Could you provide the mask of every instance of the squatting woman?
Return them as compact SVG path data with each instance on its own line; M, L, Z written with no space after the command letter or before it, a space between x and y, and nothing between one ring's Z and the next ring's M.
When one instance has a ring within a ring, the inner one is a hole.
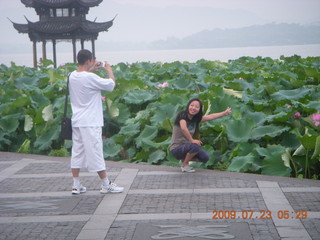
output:
M190 161L208 162L209 158L208 153L201 148L202 143L199 139L195 139L194 136L196 129L199 130L199 123L216 119L221 117L226 116L231 114L231 108L229 107L223 112L209 114L207 115L203 115L203 105L200 99L194 98L189 101L185 110L182 111L177 114L174 124L170 149L171 153L176 159L180 160L181 170L183 172L196 172L189 164Z

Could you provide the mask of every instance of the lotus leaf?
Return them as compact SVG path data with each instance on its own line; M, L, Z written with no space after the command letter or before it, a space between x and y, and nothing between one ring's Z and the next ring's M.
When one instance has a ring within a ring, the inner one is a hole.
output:
M315 149L313 154L312 157L313 158L318 158L320 161L320 134L316 139Z
M302 136L297 128L296 128L291 132L294 133L304 147L304 148L308 150L312 150L315 149L316 139L317 139L317 135L310 133L308 128L305 128L305 134L303 135Z
M30 147L30 141L31 143L30 139L26 139L20 147L17 152L20 153L30 153L31 148Z
M291 168L289 163L287 159L283 158L282 156L285 152L285 148L279 145L270 145L266 148L258 148L256 149L259 154L263 157L264 157L262 168L262 174L274 176L284 176L289 177L291 172Z
M242 156L238 156L232 159L231 163L228 168L227 170L231 171L240 172L248 172L252 166L253 162L254 164L255 156L251 153L247 154L249 155Z
M127 92L123 97L124 100L129 104L141 104L149 101L154 100L158 98L158 94L156 91L140 90L132 90L134 91Z
M48 131L38 138L36 140L34 143L34 146L40 150L45 150L50 149L50 145L51 146L53 141L58 139L60 135L60 127L59 125L55 125L51 127L49 131Z
M12 102L10 108L21 108L29 105L30 103L30 98L26 96L27 97L21 97L17 99Z
M251 140L251 132L254 127L256 127L256 123L251 119L245 118L247 119L235 120L230 120L225 123L227 135L229 139L230 140L234 142L247 142L250 138Z
M29 131L33 128L33 121L31 116L29 115L25 115L24 131L28 132Z
M157 135L158 131L158 128L155 126L146 125L144 129L136 139L136 145L138 148L142 147L142 144L144 140L150 140L154 139Z
M107 104L107 108L108 112L112 119L113 118L120 116L119 115L119 108L117 107L113 104L111 103L113 103L112 100L108 99L106 100Z
M251 139L259 139L265 137L265 136L274 137L278 136L284 132L289 130L291 128L287 127L282 127L273 125L270 125L266 126L259 126L253 129L252 128Z
M35 91L39 90L38 85L38 80L40 79L29 77L19 77L21 78L17 78L15 82L15 87L18 89L26 91Z
M120 134L129 136L133 136L140 132L140 123L135 123L137 124L132 124L122 127L119 133Z
M297 101L306 97L307 96L309 96L312 91L312 89L310 88L298 88L300 89L288 90L281 90L275 93L271 96L274 100L275 101L282 101L293 100Z
M120 152L122 148L121 145L115 143L115 141L111 138L107 138L109 139L104 139L103 142L104 157L107 158L112 157L110 158L117 156L119 152Z
M42 110L42 117L46 122L52 120L53 118L53 114L52 109L53 109L51 104L47 106Z
M167 104L165 105L161 105L157 107L154 108L154 115L152 116L150 120L153 125L157 126L161 126L165 120L168 121L170 121L174 119L178 111L178 107L177 105Z
M39 108L43 106L49 105L51 102L48 98L43 95L39 93L35 93L31 95L30 96L31 104L34 105L35 108Z
M160 150L156 150L156 151L150 154L148 160L148 162L152 164L156 164L160 162L160 161L165 159L166 157L166 153L164 151Z

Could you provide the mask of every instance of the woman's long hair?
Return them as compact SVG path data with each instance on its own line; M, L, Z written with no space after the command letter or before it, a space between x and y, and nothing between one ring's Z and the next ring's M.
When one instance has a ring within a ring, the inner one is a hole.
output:
M197 122L197 124L201 122L203 115L203 105L202 101L198 98L194 98L192 99L188 102L185 112L186 110L186 113L188 113L190 104L194 101L198 101L200 106L199 112L192 118Z
M192 98L188 103L185 110L183 110L178 113L174 123L175 125L179 125L180 118L181 114L188 114L188 110L190 105L193 101L198 101L200 106L199 112L193 117L192 121L194 121L198 124L197 125L201 122L203 115L203 105L202 101L198 98Z

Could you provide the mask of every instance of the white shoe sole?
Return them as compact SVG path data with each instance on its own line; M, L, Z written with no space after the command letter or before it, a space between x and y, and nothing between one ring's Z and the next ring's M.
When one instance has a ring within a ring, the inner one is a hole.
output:
M120 191L116 191L118 192L113 191L109 191L105 192L106 191L100 191L101 194L116 193L122 193L123 191L124 190Z
M72 191L73 196L74 195L78 195L82 193L85 193L87 191L85 190L80 191L82 190L78 191L80 192L76 192Z

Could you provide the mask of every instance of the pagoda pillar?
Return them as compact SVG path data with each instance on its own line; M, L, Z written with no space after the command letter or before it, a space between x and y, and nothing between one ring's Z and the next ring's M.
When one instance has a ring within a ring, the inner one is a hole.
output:
M93 37L91 41L92 41L92 49L93 59L95 59L95 43Z
M85 49L84 48L84 39L81 39L81 50Z
M72 39L73 49L73 62L76 63L77 62L76 59L76 53L77 55L76 50L76 39L74 38Z
M47 59L46 54L46 40L43 40L42 43L42 57L43 59Z
M54 39L52 39L53 49L53 58L54 66L56 69L57 64L56 53L56 40Z
M33 63L34 67L37 67L37 53L36 42L34 39L33 44Z

